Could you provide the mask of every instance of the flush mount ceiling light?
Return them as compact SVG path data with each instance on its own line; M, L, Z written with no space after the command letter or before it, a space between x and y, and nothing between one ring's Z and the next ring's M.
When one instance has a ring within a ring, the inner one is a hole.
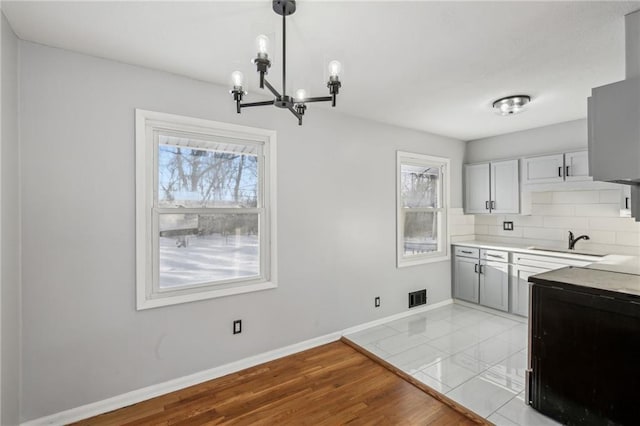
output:
M525 105L531 101L531 97L527 95L513 95L515 96L510 96L499 99L493 102L493 107L495 112L500 115L505 116L516 114L522 111Z
M258 53L253 61L259 74L260 88L266 87L276 99L270 101L242 103L243 96L247 94L243 87L243 74L239 71L234 71L231 76L233 87L231 93L236 104L237 113L241 113L241 108L260 106L273 105L279 108L288 109L298 120L298 124L302 126L302 119L307 107L306 103L332 101L332 107L336 107L336 97L341 86L339 76L341 69L341 63L334 60L329 63L329 78L327 85L331 96L319 97L307 97L305 89L298 89L294 97L287 95L286 88L286 17L293 14L296 9L296 0L273 0L273 9L277 14L282 16L282 95L265 78L271 65L268 54L269 39L264 35L259 35L256 40Z

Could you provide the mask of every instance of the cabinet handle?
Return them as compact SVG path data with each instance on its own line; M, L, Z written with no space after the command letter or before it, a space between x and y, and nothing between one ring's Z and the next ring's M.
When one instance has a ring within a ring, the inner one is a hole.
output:
M570 176L569 171L569 167L571 166L566 166L566 171L565 176L568 176L566 177Z
M485 206L486 210L489 210L489 201L485 201Z
M558 168L558 177L562 177L562 168L560 165Z
M625 197L625 209L629 209L629 202L630 198L629 197Z
M474 267L474 272L477 273L478 273L478 264L475 264Z
M468 254L472 254L472 252L470 251L461 250L462 253Z
M491 204L491 209L495 209L496 207L495 208L495 204L496 206L495 201L491 201L490 206Z
M483 269L482 269L484 265L479 265L479 273L482 274L483 274Z
M491 254L487 254L487 256L498 258L503 259L503 256L499 255Z

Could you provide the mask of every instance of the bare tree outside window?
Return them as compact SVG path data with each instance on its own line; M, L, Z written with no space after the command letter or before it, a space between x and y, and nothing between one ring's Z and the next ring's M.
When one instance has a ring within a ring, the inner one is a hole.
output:
M257 155L241 145L217 144L204 141L160 135L158 149L158 207L166 209L211 209L211 213L164 213L159 216L159 288L177 288L215 281L253 277L260 275L259 236L259 213L252 210L258 207L259 198L259 164ZM234 209L226 212L215 213L216 209Z

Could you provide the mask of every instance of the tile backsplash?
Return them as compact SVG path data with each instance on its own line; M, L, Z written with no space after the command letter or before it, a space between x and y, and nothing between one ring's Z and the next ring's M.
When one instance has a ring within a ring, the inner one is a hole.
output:
M474 239L495 242L525 244L548 247L567 248L568 242L568 232L572 231L576 237L585 234L591 238L587 241L581 240L576 245L576 250L580 249L608 253L640 255L640 223L631 218L620 217L620 189L608 189L604 190L584 190L537 192L531 194L532 215L474 215ZM453 233L453 222L460 221L456 215L450 215L452 222L452 242L463 241L466 235ZM503 221L513 221L514 231L503 231Z
M475 215L464 215L462 208L450 208L448 217L449 223L449 229L450 243L453 244L464 241L475 240Z

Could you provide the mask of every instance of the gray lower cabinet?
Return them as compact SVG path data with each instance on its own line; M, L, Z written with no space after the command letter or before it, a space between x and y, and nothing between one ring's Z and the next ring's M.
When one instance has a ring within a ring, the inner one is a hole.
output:
M459 256L456 256L454 262L455 266L454 271L454 296L455 298L475 303L479 303L478 259Z
M453 297L462 300L509 312L509 257L508 252L467 247L456 246L454 262Z
M529 284L528 280L531 275L533 275L549 271L549 269L531 266L515 265L513 267L513 282L511 299L512 307L512 312L515 314L527 317L529 312Z
M509 311L509 265L506 263L486 261L482 261L480 265L479 284L479 303L485 306L504 311Z

